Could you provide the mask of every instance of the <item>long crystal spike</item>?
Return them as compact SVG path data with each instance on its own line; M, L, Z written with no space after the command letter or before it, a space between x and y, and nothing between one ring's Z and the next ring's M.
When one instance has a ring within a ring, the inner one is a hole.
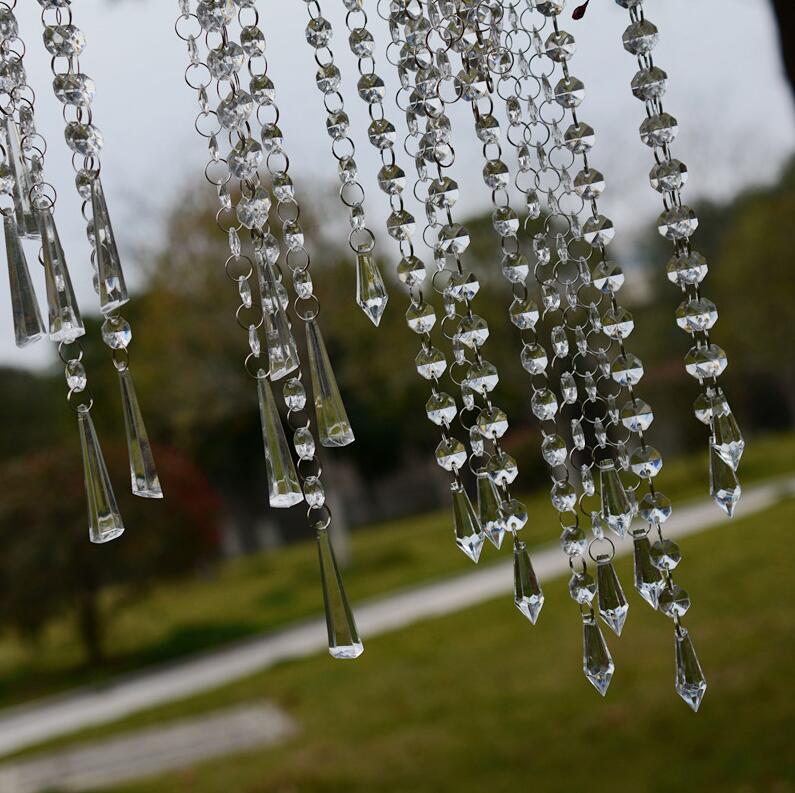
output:
M103 314L111 313L127 303L129 299L117 246L110 219L103 187L100 179L98 175L91 180L91 200L100 303L100 308Z
M514 543L514 601L517 609L534 625L544 604L544 595L532 565L531 559L525 543L517 539Z
M676 666L675 688L680 697L690 706L693 711L698 711L707 687L707 683L701 666L688 631L680 626L675 636Z
M355 438L343 403L320 329L315 320L306 321L306 335L310 369L319 438L322 447L337 447L349 445L354 442Z
M265 336L269 362L270 378L274 381L281 379L298 368L300 364L298 350L285 309L286 303L284 286L279 282L272 264L262 254L257 253L257 271L263 310Z
M620 536L625 534L631 523L633 512L632 507L618 473L612 460L600 462L600 472L602 516L610 529Z
M613 565L610 561L599 560L597 566L598 605L600 616L615 633L620 636L625 622L628 610L628 604L619 580Z
M497 549L501 548L506 533L505 522L500 511L500 501L496 486L486 472L480 472L477 477L477 493L478 515L481 526L486 536Z
M49 317L49 336L52 341L70 343L84 334L85 330L74 293L63 250L51 210L43 209L38 211L38 220L42 243L42 256L44 265Z
M648 536L635 536L634 541L634 586L643 599L656 610L658 606L659 596L664 584L661 572L652 564L650 552L651 546Z
M327 529L317 529L317 540L325 611L328 634L329 653L336 659L355 659L363 653L364 646L358 633L351 607L348 600Z
M732 470L737 471L745 447L745 443L737 422L723 393L718 389L718 394L711 399L713 438L713 449Z
M453 503L453 515L456 544L473 562L477 563L479 559L485 539L485 535L466 490L458 482L452 482L451 488Z
M31 193L33 182L27 163L24 157L18 127L12 116L4 114L3 130L6 143L7 163L14 181L13 196L14 210L20 235L30 238L39 238L40 231L31 199Z
M29 271L25 254L18 235L18 228L13 213L3 214L3 220L9 277L10 293L16 345L21 348L40 339L45 332L33 283Z
M304 497L281 421L268 379L262 374L257 380L258 394L268 481L269 503L273 508L289 508L302 501Z
M356 297L357 303L371 322L377 327L380 322L388 301L388 296L382 275L373 255L369 253L361 253L357 255L356 282Z
M139 405L130 368L119 370L119 378L127 443L133 495L145 498L163 498L163 493L143 418Z
M742 493L740 484L735 472L719 454L712 443L710 443L710 489L711 495L716 504L731 518Z
M615 668L611 655L601 630L592 613L584 613L583 618L583 669L586 676L599 693L604 697L610 684Z
M89 535L91 543L102 544L117 538L124 532L124 527L106 465L88 407L82 404L78 409L78 422L84 469L85 484L88 506Z

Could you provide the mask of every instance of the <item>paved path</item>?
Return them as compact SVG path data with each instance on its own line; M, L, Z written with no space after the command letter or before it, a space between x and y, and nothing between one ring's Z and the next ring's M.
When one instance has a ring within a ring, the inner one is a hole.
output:
M65 695L6 710L0 714L0 755L65 734L125 717L135 712L200 693L263 670L281 662L321 652L326 649L326 627L321 617L228 648L209 652L99 686L80 689ZM504 561L460 576L359 604L356 608L357 623L365 642L372 637L408 626L420 620L451 613L510 592L513 587L512 561ZM723 522L721 514L710 500L676 510L665 526L667 537L683 537ZM738 506L737 515L743 517L771 506L787 495L795 493L795 478L790 477L748 489ZM533 559L537 575L543 580L564 573L568 568L567 559L556 545L534 552ZM631 553L631 540L616 543L616 555ZM456 552L451 541L451 553Z
M77 746L40 758L20 761L0 767L0 793L37 793L48 790L71 791L86 791L191 766L195 763L236 752L273 745L296 732L296 725L287 715L273 705L264 704L233 709L160 727L134 731L117 738Z

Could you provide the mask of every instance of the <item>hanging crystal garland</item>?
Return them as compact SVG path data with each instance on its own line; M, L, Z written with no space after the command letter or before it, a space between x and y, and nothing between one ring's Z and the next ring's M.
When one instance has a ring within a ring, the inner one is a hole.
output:
M278 121L279 112L275 102L275 86L267 73L266 39L258 24L260 15L250 2L238 2L239 44L229 36L236 9L230 2L200 0L192 14L190 0L180 0L176 32L187 43L190 60L185 81L197 91L200 107L195 128L207 139L212 159L204 172L217 189L221 206L216 218L229 237L230 255L225 264L226 274L237 283L242 302L235 317L248 336L250 350L244 365L257 384L271 507L286 508L306 500L308 522L316 533L330 654L339 659L356 658L364 652L334 554L329 532L332 516L327 505L311 422L305 410L307 400L298 352L287 315L289 295L282 281L279 243L269 230L270 195L260 182L259 169L264 147L287 252L286 261L293 275L296 313L305 324L316 419L322 446L343 446L354 440L318 324L319 303L313 292L309 260L300 223L300 210L289 173L289 163ZM289 375L282 392L299 468L294 464L273 393L273 384ZM244 320L244 312L254 310L250 280L256 270L261 304L258 321ZM243 254L242 231L249 230L255 261ZM265 328L268 365L262 366L259 328ZM262 145L252 137L252 116L255 104ZM221 98L216 110L210 110L208 89L212 85ZM239 76L245 66L250 77L250 93L242 90ZM227 159L222 158L219 140L223 134L230 138ZM234 210L230 182L241 197ZM208 49L205 62L198 53L201 39Z
M94 81L81 71L79 59L86 45L85 35L74 25L71 5L56 4L48 0L39 0L42 9L43 39L48 53L52 56L53 92L63 106L66 142L73 153L77 190L83 201L82 212L87 224L87 234L92 247L91 261L94 269L94 286L103 316L102 339L112 352L114 366L118 372L126 434L133 495L146 498L163 498L163 493L133 382L128 349L132 338L131 324L118 312L129 298L101 178L100 152L103 145L103 136L94 124L91 106L95 91Z
M676 324L691 336L693 345L685 357L685 370L698 381L701 392L694 405L695 416L710 428L710 484L712 499L731 517L741 496L741 488L736 474L745 446L744 440L718 379L727 366L727 354L709 338L718 317L717 306L702 295L700 285L709 270L706 259L691 246L691 237L699 225L694 210L682 203L681 192L689 176L686 165L672 156L671 145L678 132L678 121L664 110L662 101L667 85L667 74L653 62L652 52L658 41L658 28L645 18L642 0L615 0L619 5L628 10L631 22L623 34L623 47L637 58L639 70L632 79L632 94L644 103L647 116L639 128L641 141L652 149L655 162L649 176L651 186L662 195L664 210L657 222L659 233L673 243L674 254L667 266L668 279L682 290L683 300L676 312Z

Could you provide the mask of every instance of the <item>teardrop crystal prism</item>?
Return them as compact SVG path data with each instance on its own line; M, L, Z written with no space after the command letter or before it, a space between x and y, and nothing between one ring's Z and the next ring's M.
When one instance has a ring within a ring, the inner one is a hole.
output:
M388 296L382 275L373 255L369 253L361 253L357 255L356 276L356 302L375 326L379 325L388 301Z
M735 472L718 453L711 442L710 447L710 494L717 505L731 518L742 493L740 484Z
M644 600L656 610L658 606L659 595L665 585L660 570L652 564L650 552L651 544L647 536L634 537L634 587Z
M616 635L620 636L625 622L628 610L628 603L613 565L610 561L603 561L599 560L597 566L598 608L601 617Z
M525 543L516 539L514 546L514 601L517 608L532 624L536 624L540 612L544 603L544 595L532 565L531 559Z
M730 466L736 472L746 445L735 417L723 395L719 394L712 401L713 448L726 464Z
M602 507L602 517L610 529L621 537L625 534L631 523L633 512L631 505L618 473L612 460L600 462L601 503Z
M327 529L318 529L317 540L325 611L328 635L329 652L335 659L355 659L363 653L364 647L358 633L353 614L343 584Z
M583 669L587 678L601 695L605 696L614 672L614 664L606 642L599 626L592 613L584 613L583 618Z
M270 506L274 508L289 508L303 500L303 494L282 424L268 378L262 373L257 379L258 396L267 471L269 499Z
M16 345L21 348L39 340L45 332L33 283L29 271L25 254L18 235L17 226L13 213L3 214L3 219L8 268L11 303Z
M52 213L49 209L42 209L37 213L42 245L42 256L44 265L49 317L49 336L52 341L70 343L86 333L74 293L63 250Z
M33 187L33 182L28 165L23 153L18 126L11 115L3 114L3 131L6 144L6 161L14 181L13 194L14 211L19 232L22 236L29 238L38 238L40 233L39 227L31 199L31 191Z
M479 559L485 539L485 535L466 490L458 482L452 482L451 487L453 506L453 515L455 539L458 546L473 562L477 563Z
M320 329L315 320L313 319L306 322L306 337L318 432L321 445L325 447L339 447L348 445L354 442L355 438L343 403Z
M690 706L693 711L698 711L707 687L707 683L688 631L680 627L677 632L675 638L676 669L675 688L680 697Z
M280 380L298 368L300 361L297 346L290 325L282 298L283 287L278 281L272 264L261 255L257 254L257 272L262 302L265 337L269 363L269 376L272 381Z
M132 375L128 367L119 371L119 377L121 392L133 494L145 498L163 498L163 493L159 480L152 451L135 390Z
M91 180L91 200L94 228L94 240L101 312L106 315L123 306L129 299L116 243L109 215L104 190L98 175Z
M501 548L505 535L506 528L500 507L500 501L495 484L486 472L477 474L477 493L478 515L481 526L487 538L497 549Z
M82 452L85 484L88 506L89 538L92 543L99 544L105 543L117 538L125 531L108 472L88 406L82 405L77 409L79 432Z

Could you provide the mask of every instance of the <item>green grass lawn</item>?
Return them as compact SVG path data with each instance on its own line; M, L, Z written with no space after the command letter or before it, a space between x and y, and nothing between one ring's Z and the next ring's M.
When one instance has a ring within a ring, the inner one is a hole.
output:
M250 636L317 613L321 607L314 543L303 543L274 551L223 563L212 576L164 584L123 609L112 619L107 639L108 660L100 667L86 667L70 621L64 620L52 626L37 647L22 645L10 632L0 637L0 706L19 702L150 665ZM471 564L454 546L448 509L434 513L357 530L352 536L352 565L344 575L351 598L355 601L429 580L471 570ZM754 440L743 461L742 472L744 483L795 470L795 435ZM705 495L708 486L704 454L668 463L659 477L659 486L676 501ZM531 518L525 540L530 544L552 543L560 532L546 491L526 498ZM482 565L503 557L489 547L483 554Z
M607 635L617 668L608 697L602 701L581 673L581 631L577 610L567 595L565 578L546 582L547 603L537 626L531 627L505 598L368 641L365 654L357 662L335 662L324 656L287 664L198 697L164 706L69 739L96 737L242 703L271 699L296 717L301 733L277 748L233 756L178 773L114 789L113 793L416 793L508 793L531 789L552 793L580 790L667 793L673 791L779 793L795 790L795 714L791 668L795 650L791 553L795 501L791 500L766 511L686 539L677 578L690 592L694 605L686 618L710 684L700 712L694 715L673 691L673 635L671 622L653 611L631 590L629 615L622 638ZM631 580L631 562L625 558L617 567L627 590Z

